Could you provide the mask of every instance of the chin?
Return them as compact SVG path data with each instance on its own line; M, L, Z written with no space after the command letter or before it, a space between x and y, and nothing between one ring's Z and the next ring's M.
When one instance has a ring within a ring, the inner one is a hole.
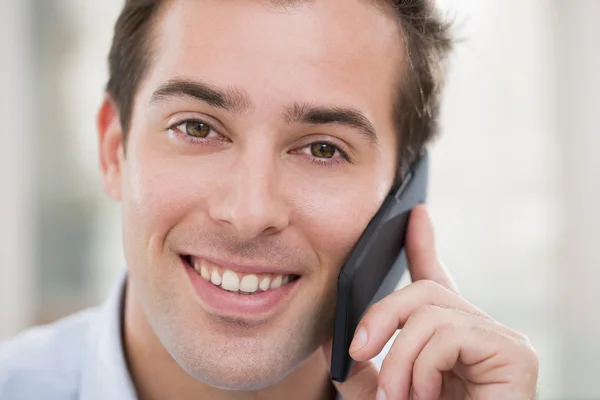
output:
M180 357L174 355L175 360L187 373L199 381L216 388L235 391L252 391L264 389L274 385L282 380L299 366L311 353L306 354L297 352L292 358L289 353L279 353L273 348L271 352L259 351L253 351L259 349L242 349L240 345L234 345L219 349L213 348L200 354L196 352L195 357L188 357L192 353L183 348ZM225 350L219 354L215 353L221 350Z
M154 293L151 310L147 315L151 325L161 344L184 371L198 381L215 388L234 391L255 391L271 387L284 379L311 357L330 333L329 327L333 326L335 290L328 291L323 300L303 303L295 303L274 318L260 323L231 319L209 314L200 308L195 300L191 301L185 292L170 291L169 287L157 285L157 290L147 292Z
M209 373L197 371L195 375L192 375L195 379L215 388L232 391L259 391L273 386L285 378L287 374L276 376L270 371L246 371L241 371L237 374L232 374L226 377L212 371Z

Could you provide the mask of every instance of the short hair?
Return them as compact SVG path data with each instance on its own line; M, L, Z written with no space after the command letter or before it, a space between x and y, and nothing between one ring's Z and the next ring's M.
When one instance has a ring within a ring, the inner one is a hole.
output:
M398 170L401 176L420 151L437 135L440 103L446 72L446 62L453 45L450 22L442 19L432 0L378 0L395 9L403 36L408 63L408 69L402 71L394 107L395 127L399 133ZM107 86L107 91L119 109L120 121L126 139L130 126L135 96L151 62L153 26L161 8L170 0L127 0L115 26L113 41L109 56L109 80ZM294 4L301 0L269 0L279 6L289 3Z

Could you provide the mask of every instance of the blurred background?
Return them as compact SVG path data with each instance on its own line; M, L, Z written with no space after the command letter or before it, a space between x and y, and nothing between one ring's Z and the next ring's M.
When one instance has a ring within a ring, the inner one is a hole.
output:
M440 250L465 297L503 323L530 336L541 358L540 399L600 399L600 253L596 242L600 229L600 122L600 0L508 0L445 0L438 3L455 20L460 42L452 60L442 119L442 137L433 145L430 206L437 227ZM107 77L106 61L113 26L123 1L119 0L0 0L0 169L0 341L34 324L44 323L100 302L124 266L121 244L119 207L103 195L98 168L94 117Z

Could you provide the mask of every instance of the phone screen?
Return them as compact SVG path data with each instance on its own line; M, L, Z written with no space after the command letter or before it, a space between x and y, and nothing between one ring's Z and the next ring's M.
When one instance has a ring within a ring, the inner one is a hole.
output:
M338 293L335 317L332 353L331 374L333 380L343 382L346 378L353 364L353 360L349 354L349 347L357 326L368 307L394 291L406 269L407 263L404 254L404 245L409 216L412 209L426 200L428 177L428 154L426 150L412 165L400 185L391 191L375 216L371 220L341 271L338 278Z

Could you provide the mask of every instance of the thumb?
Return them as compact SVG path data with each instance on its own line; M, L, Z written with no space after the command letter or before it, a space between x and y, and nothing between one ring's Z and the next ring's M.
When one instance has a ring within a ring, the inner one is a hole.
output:
M344 400L368 400L375 399L378 385L378 379L379 373L375 365L372 361L360 362L356 361L346 380L342 383L336 381L332 381L335 388ZM322 345L321 349L329 368L331 368L332 339L330 339Z
M452 291L458 294L458 290L451 276L439 259L436 248L434 230L433 224L426 206L422 205L418 205L413 209L411 213L407 230L406 245L406 252L408 263L408 267L413 281L424 280L431 280Z

